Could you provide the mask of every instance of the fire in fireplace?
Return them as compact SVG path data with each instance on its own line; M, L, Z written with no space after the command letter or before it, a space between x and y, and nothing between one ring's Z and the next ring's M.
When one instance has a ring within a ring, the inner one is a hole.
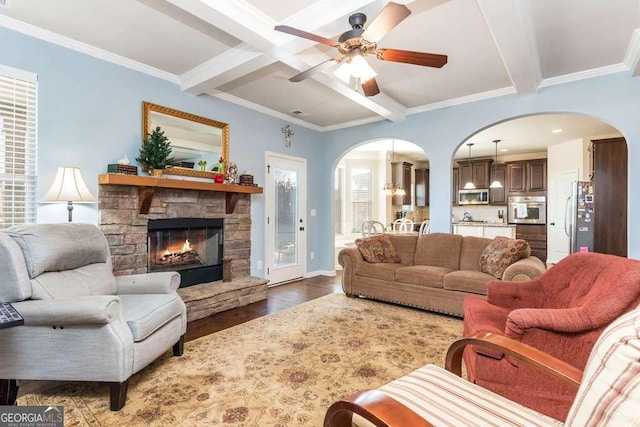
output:
M148 272L167 271L178 271L181 276L181 287L221 280L223 275L223 219L219 218L212 219L194 218L176 218L172 219L157 219L148 221Z

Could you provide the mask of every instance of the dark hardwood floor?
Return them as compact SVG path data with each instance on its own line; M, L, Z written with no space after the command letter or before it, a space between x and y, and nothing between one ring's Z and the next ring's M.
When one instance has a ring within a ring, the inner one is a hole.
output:
M340 270L335 277L318 276L268 288L267 299L256 303L215 314L206 318L193 321L188 323L185 338L186 342L236 325L253 319L283 310L304 302L337 292L342 292L340 281Z

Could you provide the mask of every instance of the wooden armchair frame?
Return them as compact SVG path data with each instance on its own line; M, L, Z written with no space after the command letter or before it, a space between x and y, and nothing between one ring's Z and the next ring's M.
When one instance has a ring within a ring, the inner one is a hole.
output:
M501 335L485 332L480 332L472 336L463 338L453 343L448 350L445 361L445 369L461 377L462 369L462 357L464 349L467 345L472 345L484 347L498 351L529 364L550 375L577 388L580 384L583 372L571 365L535 348ZM324 427L352 427L352 414L357 414L370 422L377 427L409 426L420 427L431 427L431 424L403 405L378 390L365 390L346 397L330 406L324 419Z

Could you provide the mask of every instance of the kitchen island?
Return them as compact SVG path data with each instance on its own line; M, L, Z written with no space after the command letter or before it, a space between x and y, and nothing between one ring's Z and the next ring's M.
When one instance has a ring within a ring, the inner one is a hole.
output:
M453 234L457 234L465 236L469 236L489 238L493 239L497 236L502 236L510 238L516 238L516 226L512 224L502 223L495 223L480 221L461 221L453 223Z

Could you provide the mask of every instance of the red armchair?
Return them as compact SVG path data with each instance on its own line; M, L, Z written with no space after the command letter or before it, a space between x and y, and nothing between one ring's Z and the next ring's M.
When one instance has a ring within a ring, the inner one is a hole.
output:
M569 256L551 268L536 280L527 282L508 282L494 281L487 284L487 301L473 297L467 297L463 303L464 319L464 336L470 336L482 331L502 334L541 350L582 370L586 364L588 356L603 329L621 315L631 310L640 303L640 261L609 255L593 253L577 253ZM535 369L497 351L468 347L463 354L469 380L502 396L560 420L565 419L577 390L553 378L541 378Z

